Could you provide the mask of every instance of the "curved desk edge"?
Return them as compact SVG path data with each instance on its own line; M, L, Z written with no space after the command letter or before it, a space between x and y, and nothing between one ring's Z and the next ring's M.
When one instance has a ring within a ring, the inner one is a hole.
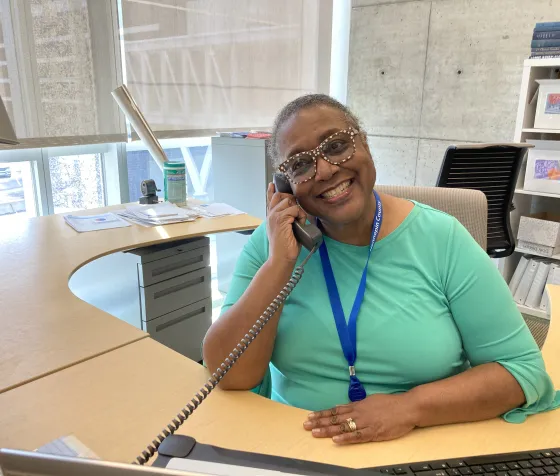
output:
M133 226L85 233L78 233L65 223L63 216L53 215L40 218L12 220L0 235L0 245L3 274L10 278L0 280L0 381L0 393L147 337L144 332L80 300L68 287L70 277L79 268L95 259L114 252L170 241L217 233L255 229L262 221L247 214L208 219L201 218L191 222L155 227ZM81 215L98 214L124 207L120 205L82 212Z

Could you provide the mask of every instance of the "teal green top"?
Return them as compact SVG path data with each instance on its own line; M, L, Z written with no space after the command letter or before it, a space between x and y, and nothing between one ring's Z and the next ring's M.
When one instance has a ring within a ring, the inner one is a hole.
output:
M503 415L508 422L523 422L526 415L560 407L560 392L556 393L545 368L541 353L514 302L509 289L494 263L455 218L417 202L414 208L398 228L375 245L369 264L366 292L357 320L357 351L356 372L368 394L405 392L416 386L455 375L471 367L490 362L498 362L517 379L526 396L526 404ZM287 300L280 319L269 371L262 383L254 391L280 402L309 410L321 410L348 403L349 373L337 332L322 271L320 256L317 252L307 264L302 279ZM348 320L369 248L345 244L325 238L345 314ZM269 247L264 223L252 235L239 258L222 313L239 299L262 264L267 260ZM308 254L303 248L299 262Z

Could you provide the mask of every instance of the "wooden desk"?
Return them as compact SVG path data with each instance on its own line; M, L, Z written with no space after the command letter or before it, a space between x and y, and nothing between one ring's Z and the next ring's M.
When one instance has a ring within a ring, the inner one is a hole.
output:
M168 240L180 239L221 232L254 229L261 221L247 215L210 219L201 219L188 223L149 228L135 226L80 234L65 224L63 217L57 215L26 220L20 217L4 218L0 240L0 268L2 275L0 282L0 393L137 340L146 338L147 334L79 300L68 288L68 280L75 270L95 258L126 249L141 247ZM85 213L96 214L107 210L97 209Z
M208 376L205 369L150 339L144 339L0 395L0 447L33 449L55 438L72 433L104 459L129 462L143 449L191 397ZM529 417L526 423L519 425L510 424L498 419L482 422L416 430L404 438L389 442L337 447L328 439L315 439L301 428L307 412L273 402L248 392L224 392L217 389L182 427L180 433L192 435L199 441L224 447L356 467L362 467L483 454L536 449L560 446L560 410ZM552 323L544 349L546 364L556 385L560 385L560 287L551 287Z

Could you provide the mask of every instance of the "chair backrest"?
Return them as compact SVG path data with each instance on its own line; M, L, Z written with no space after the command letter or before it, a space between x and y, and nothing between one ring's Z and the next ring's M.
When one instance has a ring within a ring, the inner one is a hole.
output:
M523 143L514 143L510 144L473 144L450 146L446 152L437 182L437 187L457 188L479 190L485 194L488 202L487 247L487 253L494 258L499 258L511 255L515 248L515 238L512 233L510 222L510 214L519 171L528 149L534 145Z
M487 218L487 203L485 195L481 191L471 190L428 187L376 185L376 190L389 195L412 200L425 204L455 217L470 233L478 244L485 250L487 246L486 230Z

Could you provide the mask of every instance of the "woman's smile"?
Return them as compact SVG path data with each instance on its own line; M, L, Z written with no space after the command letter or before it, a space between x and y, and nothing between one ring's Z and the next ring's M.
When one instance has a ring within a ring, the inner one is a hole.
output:
M349 197L352 191L353 179L346 180L340 181L335 185L322 192L318 197L330 204L340 203Z

